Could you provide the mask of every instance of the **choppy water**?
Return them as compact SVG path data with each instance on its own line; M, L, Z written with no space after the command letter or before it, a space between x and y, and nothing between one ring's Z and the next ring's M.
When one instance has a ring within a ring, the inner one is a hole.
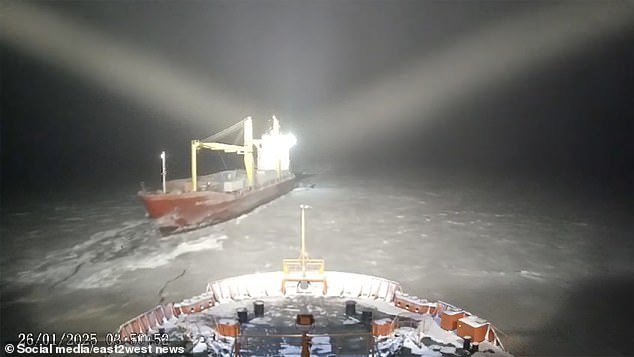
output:
M299 203L313 206L308 215L308 249L310 256L326 258L328 269L377 275L401 282L405 291L423 297L449 301L491 321L502 331L508 349L515 354L562 355L632 355L633 258L631 197L618 201L589 192L567 191L536 183L477 178L413 175L369 178L324 176L312 177L315 188L300 188L235 220L212 227L169 237L161 237L147 218L132 189L101 195L78 194L5 208L1 216L2 341L14 340L17 332L36 331L93 331L99 334L115 330L119 324L163 301L174 301L200 293L208 280L252 272L279 270L282 259L299 254ZM596 348L578 342L587 340L597 341Z

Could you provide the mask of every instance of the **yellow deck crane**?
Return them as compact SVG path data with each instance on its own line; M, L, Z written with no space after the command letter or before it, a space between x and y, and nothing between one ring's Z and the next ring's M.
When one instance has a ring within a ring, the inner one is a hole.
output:
M197 191L197 153L199 149L203 148L216 151L233 152L245 156L243 158L249 187L254 186L254 164L253 149L254 145L252 117L248 117L228 128L201 141L197 140L191 140L191 163L192 185L192 191ZM240 128L243 125L244 139L244 145L236 145L214 142L213 141L234 131Z
M281 134L279 122L274 115L271 129L259 139L253 138L253 125L251 117L247 117L239 122L203 140L191 140L191 161L192 191L197 191L197 157L198 151L202 148L206 149L231 153L236 153L243 156L245 170L249 187L253 187L256 183L255 174L255 163L254 152L257 148L258 164L258 170L271 171L275 171L277 179L281 179L284 171L289 170L289 150L296 142L295 137L291 134ZM216 142L216 140L242 128L244 141L243 145L239 145Z

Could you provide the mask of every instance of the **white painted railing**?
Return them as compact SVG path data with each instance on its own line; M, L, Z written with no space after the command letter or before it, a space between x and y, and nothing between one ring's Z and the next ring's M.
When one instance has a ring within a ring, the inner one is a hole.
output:
M179 303L161 305L122 324L119 329L122 340L134 333L148 333L156 330L163 324L172 318L184 314L196 313L216 305L232 301L247 299L254 299L268 297L287 297L301 295L339 297L374 300L394 304L397 297L399 303L397 307L410 311L410 306L401 306L403 301L411 300L407 294L402 294L400 284L393 281L369 275L331 271L324 272L326 286L321 282L312 282L309 288L302 288L299 283L293 282L282 286L285 275L282 271L250 274L218 280L208 283L205 292L198 296L184 300ZM434 306L433 310L428 309L420 312L439 316L448 309L458 309L453 305L440 301L429 303L425 300L422 304L430 304ZM503 349L502 344L493 326L489 323L486 335L488 340L497 346Z

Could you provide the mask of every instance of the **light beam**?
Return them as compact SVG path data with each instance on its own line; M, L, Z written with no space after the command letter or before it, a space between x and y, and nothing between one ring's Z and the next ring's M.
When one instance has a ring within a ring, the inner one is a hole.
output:
M312 146L321 148L324 157L355 147L366 147L382 135L397 137L397 133L404 133L414 123L459 106L465 98L476 93L507 84L521 76L532 73L556 60L582 54L592 48L626 35L632 31L632 11L625 11L622 3L605 1L601 2L567 2L546 6L539 11L534 11L518 17L509 18L460 39L441 50L428 54L409 65L395 70L381 78L377 78L367 86L351 92L329 107L307 114L312 125L309 131L314 142ZM323 125L324 121L332 120L333 125ZM478 118L464 118L469 121Z
M202 76L169 64L162 60L158 55L141 51L113 39L66 16L63 16L27 2L3 2L1 16L0 41L39 59L58 66L106 88L115 94L131 99L144 106L163 115L197 124L221 120L218 126L223 126L249 114L249 105L244 100L237 102L234 96L227 94L227 90L215 88L215 84L202 80Z

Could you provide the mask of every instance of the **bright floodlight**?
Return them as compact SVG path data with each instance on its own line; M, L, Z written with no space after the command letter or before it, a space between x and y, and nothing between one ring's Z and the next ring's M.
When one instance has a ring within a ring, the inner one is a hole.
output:
M296 137L292 134L290 133L285 135L286 139L287 145L289 148L294 147L292 146L296 145L297 141Z

